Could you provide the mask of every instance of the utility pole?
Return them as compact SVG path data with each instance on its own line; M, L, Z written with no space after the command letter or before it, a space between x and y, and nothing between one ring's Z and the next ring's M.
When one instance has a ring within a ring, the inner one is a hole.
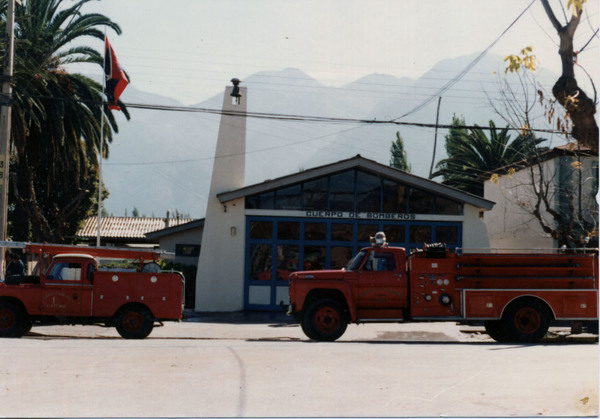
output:
M1 107L0 114L0 240L5 241L7 234L8 208L9 173L10 151L11 116L12 96L12 82L14 59L14 20L15 0L9 0L7 5L6 22L6 48L4 60L4 71L1 77L2 85L2 93L0 97L0 103ZM4 250L0 249L0 276L4 276L4 270L5 254Z

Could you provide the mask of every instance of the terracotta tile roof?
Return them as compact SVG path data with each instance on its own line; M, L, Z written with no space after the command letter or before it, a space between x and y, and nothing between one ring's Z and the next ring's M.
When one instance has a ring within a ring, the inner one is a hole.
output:
M117 217L101 217L101 236L104 238L126 238L145 239L146 233L153 232L167 228L166 218ZM97 217L89 217L85 222L83 226L76 234L78 238L93 238L97 236ZM171 227L190 222L196 220L192 218L169 218L169 227Z

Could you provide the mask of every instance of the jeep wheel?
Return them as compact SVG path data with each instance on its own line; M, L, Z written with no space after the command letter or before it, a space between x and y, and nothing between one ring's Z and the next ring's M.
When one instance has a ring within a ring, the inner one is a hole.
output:
M308 308L302 322L302 329L309 338L319 341L334 341L343 335L346 329L348 321L346 314L342 306L336 300L330 299L318 300L310 306Z
M531 298L521 298L508 306L502 318L503 324L503 329L507 335L507 340L522 343L531 343L540 341L546 334L549 328L551 316L547 307L542 301Z
M23 333L25 322L25 314L19 306L11 302L6 301L4 302L0 302L0 337L20 337L25 333Z
M151 312L146 307L133 306L129 307L125 307L118 312L115 318L115 325L118 332L124 339L144 339L151 333L154 323Z

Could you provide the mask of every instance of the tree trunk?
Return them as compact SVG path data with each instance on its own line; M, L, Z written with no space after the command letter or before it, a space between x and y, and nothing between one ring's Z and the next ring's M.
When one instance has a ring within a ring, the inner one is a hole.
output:
M557 32L560 40L559 53L562 64L562 74L553 87L552 92L557 101L563 106L571 120L573 128L571 134L581 145L591 148L594 152L598 153L598 145L599 137L598 128L594 116L596 111L594 103L579 87L575 78L574 67L576 56L573 45L573 38L581 17L582 11L573 16L566 26L561 25L552 10L547 0L541 0L546 13Z

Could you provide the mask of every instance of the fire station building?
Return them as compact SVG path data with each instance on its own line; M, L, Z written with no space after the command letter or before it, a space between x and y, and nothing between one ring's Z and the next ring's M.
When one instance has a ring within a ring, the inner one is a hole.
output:
M231 100L228 87L223 104L224 114L221 120L196 281L195 311L280 310L280 302L288 303L287 275L296 270L334 269L342 268L358 249L369 245L370 236L381 230L385 233L389 244L409 249L420 248L426 243L442 242L451 247L476 248L489 246L487 230L483 221L483 212L491 209L495 203L359 156L249 186L244 185L245 155L245 118L234 113L245 114L246 89L241 87L242 100Z

